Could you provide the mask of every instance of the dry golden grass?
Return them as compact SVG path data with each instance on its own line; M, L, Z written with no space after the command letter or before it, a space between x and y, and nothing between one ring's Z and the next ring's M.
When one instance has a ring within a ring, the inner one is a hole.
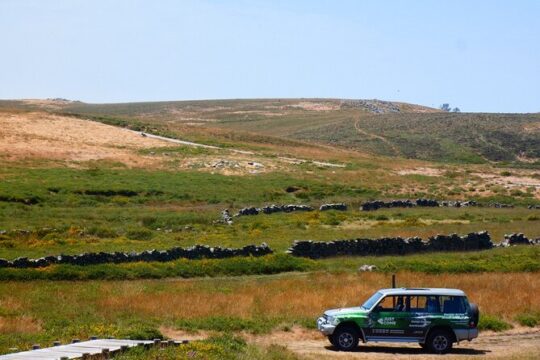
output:
M110 315L120 311L139 313L162 318L193 318L209 316L230 316L248 318L257 314L269 316L312 317L318 315L325 309L335 307L354 306L360 304L377 289L388 286L389 280L388 275L373 273L362 274L318 274L294 277L268 279L228 280L170 281L165 287L152 292L141 282L108 283L101 286L101 291L117 293L99 300L99 308ZM399 286L451 287L463 289L474 303L478 303L482 312L501 316L511 321L517 314L533 310L540 311L540 300L537 295L540 290L540 279L536 273L503 274L431 275L416 273L402 273L398 275Z
M13 334L17 333L22 334L26 334L37 333L41 331L41 326L39 322L31 317L27 316L15 317L6 317L0 316L0 334Z

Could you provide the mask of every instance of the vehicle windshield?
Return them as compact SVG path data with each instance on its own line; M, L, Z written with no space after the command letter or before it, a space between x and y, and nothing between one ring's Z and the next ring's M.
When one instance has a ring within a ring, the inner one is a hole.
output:
M374 294L366 301L364 303L361 307L362 308L368 310L372 308L381 298L383 295L382 293L378 292L377 292Z

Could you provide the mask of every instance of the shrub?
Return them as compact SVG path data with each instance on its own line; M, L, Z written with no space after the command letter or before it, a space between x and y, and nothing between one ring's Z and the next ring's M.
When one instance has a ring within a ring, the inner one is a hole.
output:
M494 316L490 315L482 315L481 313L480 320L478 326L478 330L489 330L497 332L504 331L512 328L512 325Z
M127 338L131 339L140 340L145 340L164 339L163 334L156 328L152 326L143 324L139 324L129 328L125 330L120 332L119 337Z
M516 320L520 325L530 327L534 327L540 324L540 311L538 312L533 312L520 314L516 316Z

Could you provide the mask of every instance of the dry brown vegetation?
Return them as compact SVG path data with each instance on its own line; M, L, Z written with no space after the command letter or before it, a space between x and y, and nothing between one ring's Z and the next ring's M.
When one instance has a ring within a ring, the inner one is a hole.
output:
M358 306L376 290L388 286L388 275L375 273L361 274L316 274L273 279L247 279L243 281L228 280L174 281L169 282L160 290L148 292L145 283L119 283L103 284L99 291L116 294L98 299L99 307L111 316L117 312L126 311L161 318L193 318L213 316L230 316L248 318L258 314L267 316L304 317L314 317L321 313L324 309L349 306ZM499 274L474 274L460 275L452 274L430 275L419 273L402 273L398 275L399 286L452 287L463 289L472 301L478 303L482 312L497 315L511 321L519 313L540 310L540 299L536 296L540 291L540 279L536 273Z
M151 158L139 155L136 150L145 148L171 146L167 142L142 137L130 131L113 126L44 113L24 113L20 114L0 113L0 152L5 160L14 162L27 159L82 161L102 160L119 161L128 165L141 166L147 165L153 162Z
M26 334L38 333L41 329L40 323L31 317L27 316L13 317L6 317L0 316L0 334L4 333L9 334L17 333Z

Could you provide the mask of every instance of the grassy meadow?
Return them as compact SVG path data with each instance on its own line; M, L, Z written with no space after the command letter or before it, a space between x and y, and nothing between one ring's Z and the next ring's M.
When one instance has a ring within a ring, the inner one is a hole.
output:
M4 352L13 347L24 348L33 343L46 344L58 339L68 341L72 338L85 338L91 336L141 337L154 338L170 329L180 329L190 332L201 330L220 333L246 332L263 334L273 331L286 331L294 326L313 328L315 318L328 308L358 305L379 288L389 286L390 275L382 273L333 273L317 272L231 278L179 280L93 281L74 282L58 281L45 283L33 282L0 282L0 351ZM425 274L421 272L399 272L397 276L399 286L444 286L462 288L473 301L478 303L483 315L488 315L486 327L493 330L502 323L518 325L525 317L538 321L540 305L535 296L540 289L540 282L536 273L481 273L464 276L460 274Z
M440 114L434 110L407 104L379 103L384 107L397 106L402 113L372 116L362 101L314 100L206 101L98 105L79 103L44 104L19 101L0 101L0 120L16 129L17 121L32 113L25 126L43 128L38 119L53 115L58 123L82 119L222 147L218 150L174 145L131 148L115 143L111 145L142 161L138 163L124 158L81 160L23 156L8 149L0 157L0 259L94 252L158 250L201 244L234 248L266 242L276 253L265 257L80 266L57 265L36 269L0 269L0 353L25 349L38 342L42 345L90 336L144 338L165 337L173 331L200 332L211 337L185 348L143 353L136 349L122 355L119 359L175 359L192 350L211 359L297 359L295 354L280 346L264 348L245 342L245 334L267 334L299 327L311 332L316 317L327 308L358 305L378 288L389 286L390 273L398 273L398 286L455 287L465 290L473 302L480 304L482 330L500 331L519 326L536 327L540 321L539 281L540 247L524 246L463 253L430 253L402 256L332 258L321 260L296 258L284 253L295 240L328 241L338 239L421 236L488 231L497 244L509 233L522 232L530 238L540 238L540 210L526 207L540 204L537 163L516 158L516 152L526 141L532 144L526 155L535 156L538 147L531 137L538 120L536 115L479 115L478 136L488 136L488 143L470 142L470 131L477 119L472 114ZM276 204L306 204L317 208L323 203L346 202L348 211L315 211L236 217L232 226L216 222L224 208L234 213L243 207ZM358 210L365 200L432 198L440 200L476 200L485 207L453 208L397 208L366 212ZM25 144L45 138L47 146L63 148L74 146L29 130L23 137ZM376 273L358 273L358 269L363 264L377 265ZM515 207L497 208L486 206L496 201ZM432 130L433 138L424 137L427 128ZM214 163L229 163L222 169ZM452 124L448 134L444 125ZM507 121L517 126L502 126Z

